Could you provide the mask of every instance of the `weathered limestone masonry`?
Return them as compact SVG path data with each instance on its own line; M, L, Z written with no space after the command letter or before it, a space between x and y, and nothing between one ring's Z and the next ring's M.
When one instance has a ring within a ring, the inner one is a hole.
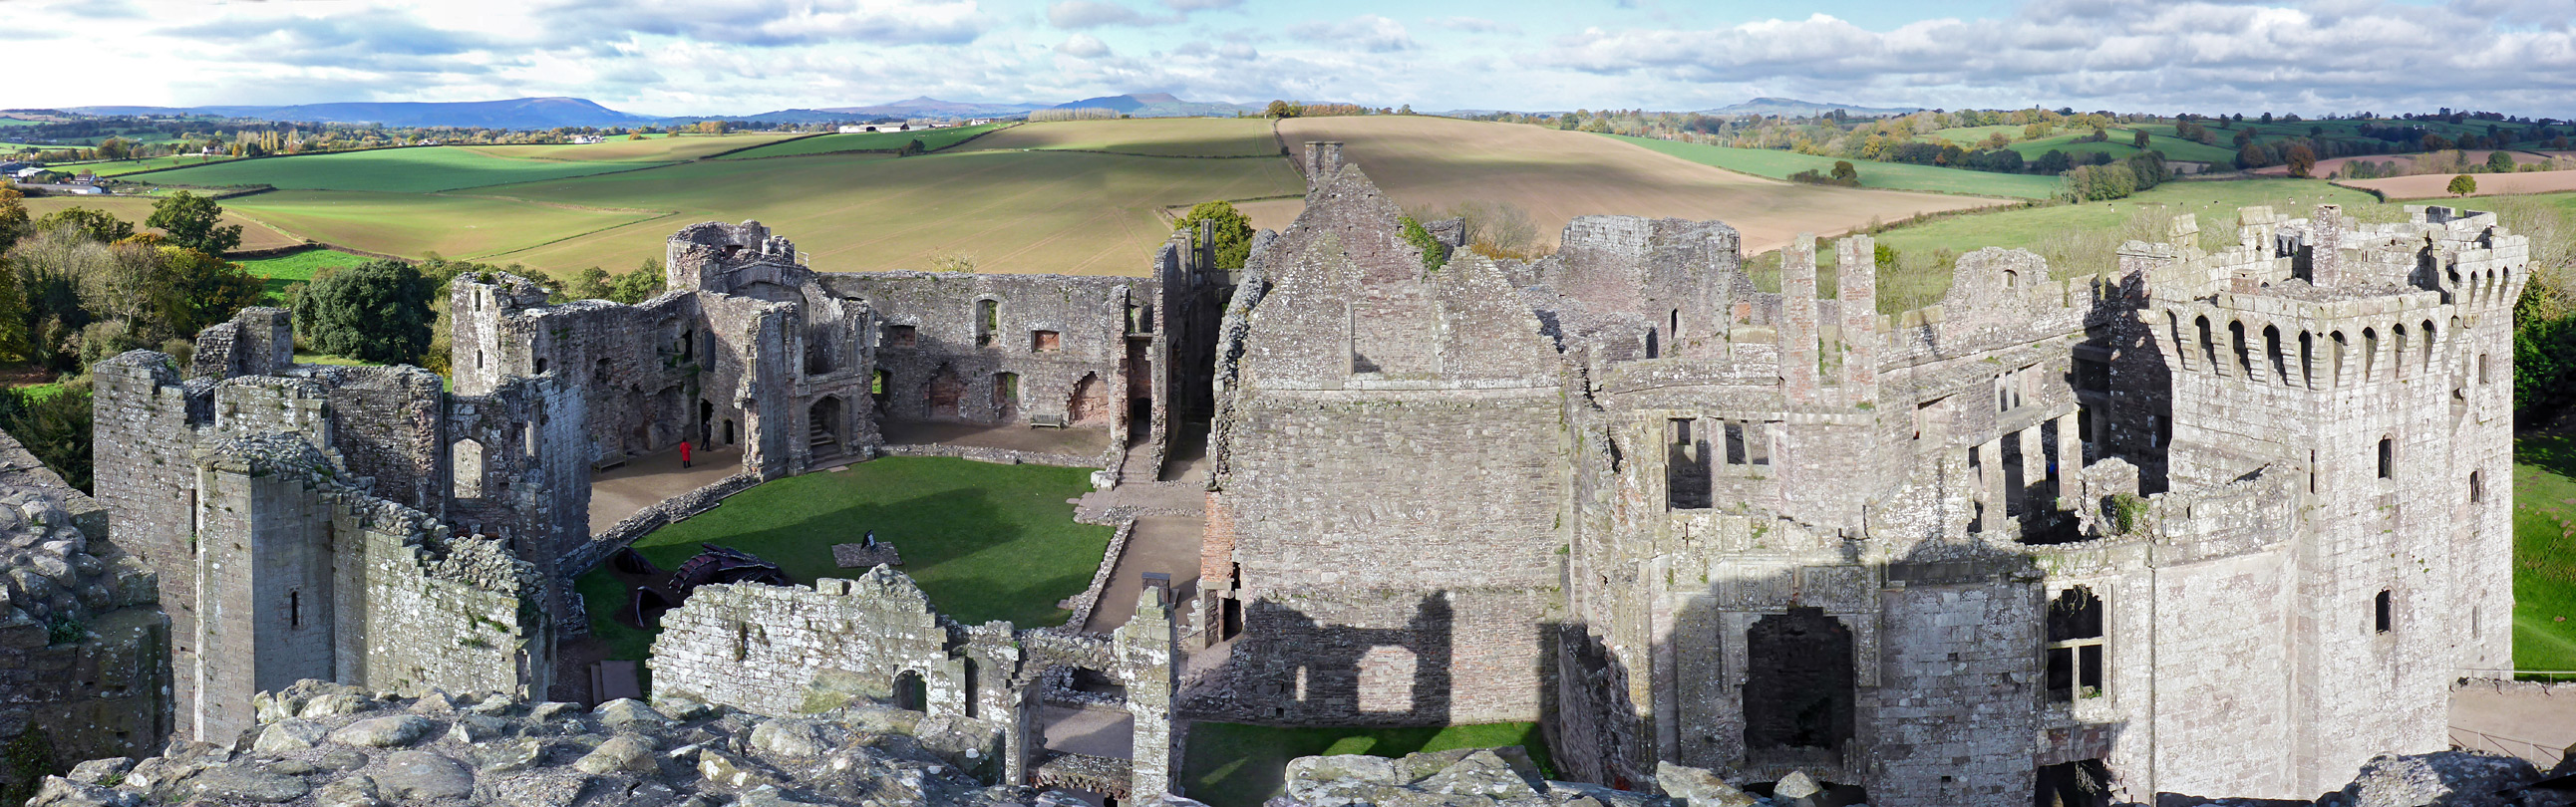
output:
M446 396L436 375L411 367L316 367L291 364L292 333L284 310L254 307L203 334L193 377L183 381L168 355L133 351L96 366L96 445L115 447L94 457L99 495L111 516L113 542L157 573L169 627L170 730L184 738L227 740L250 724L250 696L307 677L391 689L425 687L532 695L546 690L553 667L550 568L557 548L586 518L589 469L582 455L557 462L584 424L579 401L543 379L508 379L487 395Z
M1843 271L1822 300L1812 238L1785 249L1779 294L1759 292L1740 268L1735 233L1721 224L1589 216L1567 227L1560 254L1527 264L1460 255L1433 272L1398 235L1395 209L1329 144L1313 145L1307 210L1285 233L1261 235L1221 326L1199 617L1206 643L1231 642L1223 663L1184 684L1185 716L1289 724L1420 723L1544 719L1563 771L1614 787L1647 781L1666 762L1773 780L1794 770L1865 787L1880 806L2028 803L2037 795L2147 802L2162 793L2304 798L2347 782L2373 755L2440 749L2448 682L2459 668L2502 667L2509 651L2510 318L2529 244L2484 214L2423 207L2401 224L2355 224L2330 205L2301 220L2258 208L2242 213L2238 246L2205 252L2195 219L2176 218L2166 243L2128 242L2113 275L2058 280L2035 254L1987 248L1961 257L1939 306L1880 315L1871 271ZM1860 236L1835 244L1841 267L1866 267L1873 245Z
M68 485L6 433L0 433L0 743L40 730L53 749L49 767L65 767L85 759L151 753L167 734L168 621L157 606L152 571L108 541L108 514L100 504ZM14 768L0 767L0 790L16 785Z
M1400 211L1356 170L1329 166L1311 177L1307 212L1249 264L1231 312L1212 449L1218 489L1209 499L1209 522L1232 529L1232 551L1202 570L1205 625L1240 625L1247 640L1234 646L1225 684L1204 687L1188 709L1207 718L1309 724L1433 724L1535 719L1541 714L1551 607L1560 579L1570 446L1562 421L1564 373L1527 305L1491 263L1461 259L1434 273L1392 225Z
M936 612L908 576L879 565L854 580L820 579L813 588L736 584L706 586L664 617L650 657L655 698L706 702L777 717L822 712L863 697L926 713L929 719L1003 734L1001 779L1010 784L1072 785L1121 797L1169 792L1180 758L1172 727L1179 652L1173 609L1153 587L1143 592L1136 617L1106 640L1057 628L1020 631L999 620L970 628ZM1091 758L1048 751L1039 746L1043 726L1034 718L1051 670L1077 667L1109 676L1125 689L1120 702L1133 719L1132 759Z

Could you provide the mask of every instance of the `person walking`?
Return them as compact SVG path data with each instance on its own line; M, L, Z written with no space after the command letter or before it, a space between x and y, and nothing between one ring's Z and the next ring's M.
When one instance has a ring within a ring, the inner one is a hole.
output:
M691 445L684 440L680 445L680 456L684 470L691 467Z

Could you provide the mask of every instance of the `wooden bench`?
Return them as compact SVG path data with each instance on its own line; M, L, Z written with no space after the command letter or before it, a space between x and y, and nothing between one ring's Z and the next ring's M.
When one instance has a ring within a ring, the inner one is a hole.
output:
M1049 428L1062 429L1067 427L1066 417L1059 415L1045 415L1033 415L1029 421L1030 428Z

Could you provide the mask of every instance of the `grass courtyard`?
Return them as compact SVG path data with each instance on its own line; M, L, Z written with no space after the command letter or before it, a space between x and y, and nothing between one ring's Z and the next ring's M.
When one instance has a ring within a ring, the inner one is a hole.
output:
M1203 722L1191 726L1181 780L1186 793L1215 807L1258 807L1271 797L1281 795L1286 763L1302 756L1360 754L1394 758L1410 753L1519 745L1525 749L1543 772L1553 772L1544 739L1536 723L1510 723L1441 727L1395 728L1287 728Z
M852 465L845 471L816 473L772 481L736 495L714 509L645 536L633 548L663 569L674 569L707 542L739 549L777 563L798 583L857 574L834 566L830 546L858 541L869 529L899 547L909 574L942 612L968 624L1007 619L1020 628L1060 624L1069 614L1055 604L1086 589L1114 530L1073 521L1071 500L1089 491L1089 469L1028 465L1002 465L947 458L888 458ZM594 634L609 644L609 658L644 659L652 635L618 624L610 617L625 605L620 583L603 567L576 580L591 613Z
M2514 658L2516 667L2527 670L2576 670L2576 564L2568 561L2576 556L2576 434L2527 434L2516 438L2514 480Z

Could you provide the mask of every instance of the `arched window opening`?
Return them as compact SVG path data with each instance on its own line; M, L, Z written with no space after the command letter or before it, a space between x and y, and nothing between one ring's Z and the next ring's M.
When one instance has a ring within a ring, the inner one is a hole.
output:
M2383 589L2375 597L2375 632L2384 634L2393 631L2393 600L2391 591Z
M989 347L993 345L995 334L998 330L998 301L987 299L977 301L976 309L975 328L976 342L979 347Z
M2394 447L2393 438L2382 438L2378 444L2378 478L2385 479L2393 479L2394 457Z
M2481 384L2486 384L2491 382L2490 369L2490 359L2488 354L2481 353L2476 357L2476 373L2477 381Z
M2336 385L2345 383L2344 369L2350 347L2347 337L2343 332L2337 331L2331 334L2332 346L2330 383Z
M2234 354L2237 371L2240 377L2249 379L2254 378L2249 347L2244 324L2240 321L2232 321L2229 325L2231 348Z
M2215 369L2217 365L2216 348L2211 324L2205 316L2196 319L2196 324L2199 341L2200 351L2211 369Z
M2404 361L2408 348L2408 332L2404 325L2400 323L2392 326L2392 336L2391 361L2392 377L2404 377Z
M2283 350L2281 334L2277 326L2267 325L2263 331L2267 354L2271 370L2275 378L2281 383L2287 384L2290 380L2286 355Z
M2379 348L2379 336L2374 328L2365 328L2362 334L2360 380L2365 383L2375 380L2376 359Z
M2314 366L2314 339L2312 333L2303 331L2299 336L2299 352L2300 384L2311 388L2315 387Z
M2471 471L2468 477L2468 487L2469 501L2474 504L2483 502L2483 490L2482 477L2480 471Z
M2433 363L2437 340L2437 332L2434 325L2429 319L2421 324L2421 358L2422 370L2427 373L2433 372L2434 367Z

